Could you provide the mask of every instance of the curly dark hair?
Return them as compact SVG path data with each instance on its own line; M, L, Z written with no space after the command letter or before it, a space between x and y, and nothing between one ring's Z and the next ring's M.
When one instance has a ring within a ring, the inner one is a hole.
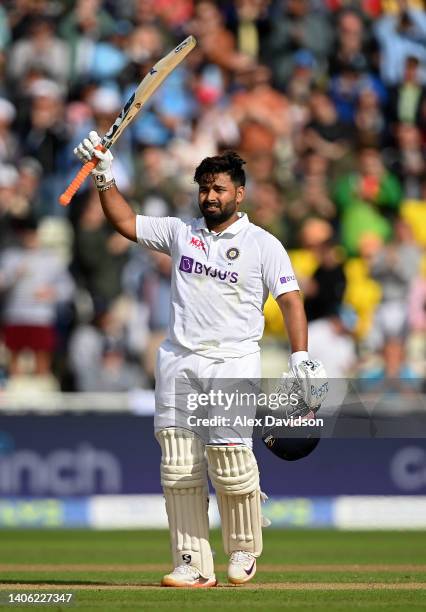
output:
M232 181L236 187L244 186L246 182L245 172L242 166L246 163L235 151L227 151L220 155L204 158L196 169L194 176L194 181L199 184L204 176L209 176L221 173L225 173L229 175Z

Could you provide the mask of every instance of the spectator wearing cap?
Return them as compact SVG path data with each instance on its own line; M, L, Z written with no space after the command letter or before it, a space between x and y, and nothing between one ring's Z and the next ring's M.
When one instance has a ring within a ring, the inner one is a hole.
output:
M296 51L293 58L294 62L293 74L296 73L300 78L302 75L310 81L313 81L313 72L317 66L314 54L308 49L303 48Z
M20 219L14 218L13 226L20 240L19 246L8 248L2 252L1 259L0 287L3 300L3 312L2 317L4 341L10 353L10 375L14 376L20 373L19 357L24 350L33 351L35 360L35 374L40 375L50 375L56 338L55 330L56 316L56 308L59 302L65 302L72 299L74 287L71 277L62 261L55 253L43 248L39 245L36 220L30 216Z

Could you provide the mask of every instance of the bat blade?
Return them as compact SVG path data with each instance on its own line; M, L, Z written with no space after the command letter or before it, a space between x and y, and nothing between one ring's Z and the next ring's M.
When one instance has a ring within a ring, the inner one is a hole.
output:
M156 63L149 72L143 79L122 110L114 123L102 139L102 143L105 148L109 148L119 137L123 131L166 78L185 58L196 45L196 40L193 36L189 36L173 50Z
M101 143L103 149L109 149L120 136L125 128L130 124L140 110L172 71L181 63L196 45L196 39L191 35L182 42L174 49L156 63L149 72L143 79L135 91L129 99L108 131L102 138ZM60 196L59 201L61 205L65 206L69 204L73 196L98 162L97 158L93 157L90 161L86 162L82 167L63 194Z

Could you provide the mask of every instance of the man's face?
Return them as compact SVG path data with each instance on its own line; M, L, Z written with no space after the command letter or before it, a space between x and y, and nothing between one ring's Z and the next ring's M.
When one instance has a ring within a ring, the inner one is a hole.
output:
M199 186L199 204L200 210L205 219L216 224L223 223L232 218L237 212L244 195L244 187L240 186L236 187L227 173L220 173L215 175L204 175Z

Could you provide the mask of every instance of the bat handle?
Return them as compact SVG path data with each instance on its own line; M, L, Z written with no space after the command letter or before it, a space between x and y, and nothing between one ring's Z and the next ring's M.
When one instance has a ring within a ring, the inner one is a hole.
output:
M96 166L100 160L95 156L93 158L84 164L66 189L59 198L59 201L62 206L67 206L75 194L91 172ZM94 147L99 150L105 150L105 148L100 144Z

